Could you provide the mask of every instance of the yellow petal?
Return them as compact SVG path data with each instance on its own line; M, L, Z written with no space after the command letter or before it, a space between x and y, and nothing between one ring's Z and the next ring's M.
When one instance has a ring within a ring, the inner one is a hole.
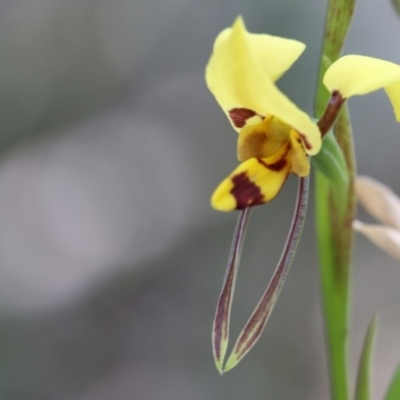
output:
M390 100L394 110L395 115L397 122L400 122L400 81L399 81L395 83L384 88Z
M242 19L238 18L232 27L225 30L218 36L214 45L214 50L206 69L206 77L207 85L230 120L234 128L239 131L246 126L260 123L265 116L274 115L306 136L304 140L308 143L307 149L309 154L316 154L320 147L320 136L318 128L305 113L300 110L285 96L278 89L273 82L298 56L303 48L301 44L285 39L261 35L249 34L246 30Z
M262 86L259 86L260 80L264 80L268 75L262 68L261 64L257 55L252 52L250 44L249 35L245 27L243 20L239 16L234 23L232 28L228 28L221 32L214 43L214 49L206 69L206 81L209 88L226 113L233 109L242 109L249 110L249 119L251 111L254 116L263 112Z
M349 55L341 58L332 64L328 69L324 77L323 81L329 92L338 91L345 99L355 95L361 95L369 93L382 88L386 88L390 99L394 107L397 118L399 118L400 110L400 94L393 91L399 89L398 83L400 82L400 66L390 62L374 58L355 55Z
M252 158L240 164L218 187L215 191L211 199L211 203L214 208L221 211L231 211L236 209L240 209L265 203L273 199L279 192L286 180L291 168L290 157L291 150L289 144L283 147L276 153L273 156L265 158Z
M272 82L265 92L266 97L264 101L264 106L267 114L270 114L278 118L288 125L295 129L299 133L306 151L310 155L314 155L318 153L321 147L321 135L317 126L310 118L307 114L302 111L282 93L277 88Z
M237 147L237 153L239 161L244 161L250 158L256 157L257 158L263 158L268 157L278 151L287 140L287 135L284 131L282 135L274 135L277 137L272 137L268 134L271 129L271 123L274 117L267 117L260 124L248 126L239 132Z
M252 64L257 63L256 67L262 76L266 75L273 81L277 80L298 58L305 49L305 45L298 41L265 34L256 34L248 32L242 17L238 17L231 28L227 28L218 35L214 44L213 54L207 67L206 79L208 84L212 85L212 81L217 78L214 73L222 72L223 76L226 68L230 73L232 69L232 64L236 64L240 63L248 69L254 69ZM241 56L245 56L244 60Z
M377 246L397 260L400 261L400 231L393 228L379 225L368 225L356 220L353 223L353 228L357 231L361 233L365 236Z
M261 65L262 69L269 77L273 81L277 80L286 72L305 50L306 46L304 43L295 40L264 34L247 33L243 20L239 17L236 23L242 24L246 34L251 51L257 58Z
M292 148L291 161L292 166L291 171L295 174L300 177L304 177L309 175L310 171L310 163L307 155L305 151L299 134L295 131L291 129L290 136Z

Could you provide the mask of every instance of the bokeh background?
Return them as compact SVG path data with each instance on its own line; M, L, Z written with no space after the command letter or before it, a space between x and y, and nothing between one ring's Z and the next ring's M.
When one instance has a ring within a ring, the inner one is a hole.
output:
M204 69L216 34L242 13L250 30L299 39L307 44L306 52L278 84L302 108L311 113L326 1L252 0L0 0L0 398L7 400L93 400L316 399L327 398L328 384L321 317L312 202L301 244L285 287L260 343L235 370L221 378L214 368L210 341L212 320L237 215L213 212L209 206L209 196L216 184L236 165L234 132L204 85ZM375 365L375 395L380 398L400 356L400 265L359 237L355 249L352 358L353 372L368 321L375 311L381 317ZM245 246L233 311L232 336L237 334L262 293L277 262L291 218L297 180L291 179L275 202L255 210ZM359 172L384 181L400 194L400 131L385 95L381 92L350 100ZM364 0L359 2L345 51L384 58L400 64L400 23L387 0Z

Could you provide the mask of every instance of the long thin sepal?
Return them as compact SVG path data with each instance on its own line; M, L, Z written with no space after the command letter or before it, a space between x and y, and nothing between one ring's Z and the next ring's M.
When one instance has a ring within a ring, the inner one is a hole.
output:
M260 337L277 300L286 278L301 235L302 228L303 228L308 200L309 184L309 177L300 178L296 203L295 211L292 223L282 255L277 267L267 288L241 333L229 358L223 371L223 373L235 367L240 361L250 350L253 347Z
M246 208L240 212L234 234L233 240L229 257L222 289L218 302L213 325L212 336L213 354L217 369L222 375L223 371L223 364L228 344L230 315L231 307L235 286L237 273L242 249L251 208Z

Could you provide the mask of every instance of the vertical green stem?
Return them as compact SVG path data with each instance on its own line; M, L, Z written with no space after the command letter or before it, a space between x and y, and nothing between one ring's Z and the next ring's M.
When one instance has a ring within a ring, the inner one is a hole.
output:
M333 191L339 188L333 188L330 181L320 173L316 173L316 215L320 265L320 271L322 295L329 363L332 399L339 400L345 400L349 399L348 368L348 337L349 325L348 321L349 303L350 262L352 243L352 234L351 223L354 214L353 171L349 169L351 173L350 185L347 198L339 199L333 196ZM347 110L343 110L335 130L338 134L347 119ZM349 152L352 150L352 141L347 143ZM341 214L339 210L345 208L345 215ZM346 201L345 205L338 204L340 200Z
M332 194L340 188L334 187L331 182L319 172L316 173L316 214L323 310L325 324L332 400L349 400L348 370L349 290L350 263L352 244L352 231L351 224L354 214L354 184L355 166L351 128L347 108L343 107L334 130L338 142L344 154L350 178L349 187L343 189L347 196L339 197ZM315 107L316 116L320 117L329 99L329 94L322 84L322 78L329 64L337 59L340 55L351 20L355 0L330 0L328 5L317 93Z

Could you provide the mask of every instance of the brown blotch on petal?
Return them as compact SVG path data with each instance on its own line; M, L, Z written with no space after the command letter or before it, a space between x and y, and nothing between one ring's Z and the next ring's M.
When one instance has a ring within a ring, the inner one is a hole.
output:
M234 185L230 192L235 198L237 205L236 209L240 210L249 207L257 205L264 204L265 200L263 195L259 187L253 182L249 178L246 172L243 172L239 174L232 177L231 179Z
M287 161L285 157L284 157L279 160L273 163L269 164L262 160L263 159L258 158L257 161L262 165L268 169L277 172L281 171L286 167L287 163Z
M304 146L307 150L311 150L312 148L312 146L305 135L301 133L299 133L300 136L304 145Z
M250 134L246 134L244 138L241 134L239 134L238 145L237 153L239 161L244 161L250 158L255 157L261 157L266 156L263 154L264 146L268 139L267 138L265 132L261 130L255 130ZM240 132L245 132L245 129Z
M256 112L253 111L249 109L243 108L234 108L229 111L229 115L232 120L234 125L238 128L243 128L245 125L247 120L257 115Z

